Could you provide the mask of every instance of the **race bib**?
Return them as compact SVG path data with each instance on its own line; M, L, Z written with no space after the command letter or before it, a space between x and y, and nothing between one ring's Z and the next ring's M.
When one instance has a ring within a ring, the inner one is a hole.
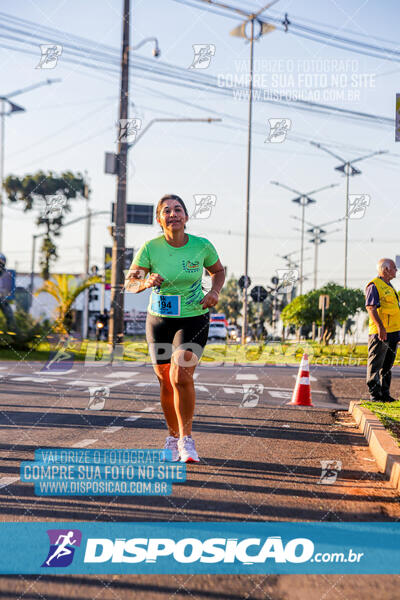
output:
M152 292L152 297L151 310L155 312L164 316L180 316L180 302L181 298L180 295L160 295Z

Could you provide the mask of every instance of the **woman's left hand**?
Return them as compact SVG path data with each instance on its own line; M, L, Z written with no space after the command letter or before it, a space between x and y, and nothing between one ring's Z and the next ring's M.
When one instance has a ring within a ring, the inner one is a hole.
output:
M206 294L200 302L201 306L202 305L203 309L209 308L214 306L218 303L219 297L219 296L218 292L212 290Z

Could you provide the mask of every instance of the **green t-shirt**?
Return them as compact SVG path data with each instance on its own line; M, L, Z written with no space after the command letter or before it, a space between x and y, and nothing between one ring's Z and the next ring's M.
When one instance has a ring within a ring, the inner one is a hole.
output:
M210 267L218 261L218 255L213 245L205 238L188 234L188 241L184 246L176 248L167 243L164 235L145 242L139 250L133 260L133 264L150 269L150 273L157 273L165 279L160 289L152 288L148 310L150 314L157 316L168 316L174 318L195 316L207 313L209 308L203 309L200 301L205 295L202 290L202 281L203 267Z

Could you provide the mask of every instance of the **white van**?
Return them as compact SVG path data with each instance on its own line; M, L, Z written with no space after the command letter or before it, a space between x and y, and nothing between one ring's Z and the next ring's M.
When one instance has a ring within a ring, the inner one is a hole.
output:
M209 328L208 339L210 341L216 340L221 341L226 341L227 337L227 329L224 323L218 322L210 322Z

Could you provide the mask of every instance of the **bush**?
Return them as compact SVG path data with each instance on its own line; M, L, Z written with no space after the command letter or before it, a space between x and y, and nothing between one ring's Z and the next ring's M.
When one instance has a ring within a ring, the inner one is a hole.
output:
M21 351L29 349L35 346L47 335L52 331L52 325L48 320L41 322L37 321L28 313L22 310L18 310L14 312L15 324L15 331L9 331L7 328L6 319L0 310L0 348L10 348Z

